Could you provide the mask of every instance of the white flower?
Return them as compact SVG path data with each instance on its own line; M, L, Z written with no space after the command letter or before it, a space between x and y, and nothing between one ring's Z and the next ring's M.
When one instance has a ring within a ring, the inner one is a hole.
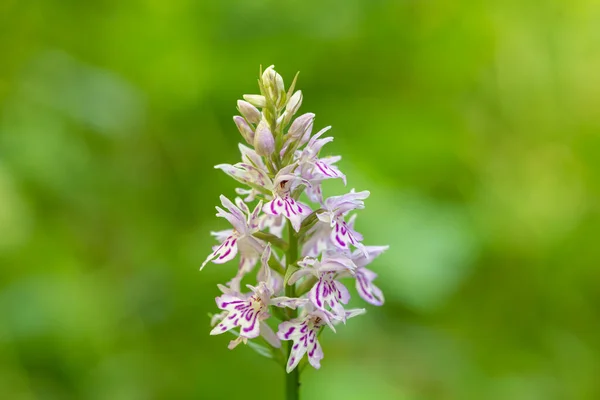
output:
M324 356L318 337L320 331L326 324L335 332L333 324L323 312L307 307L306 312L302 317L281 323L278 328L277 336L282 340L293 340L293 345L286 366L286 372L291 372L298 364L306 353L310 364L316 369L320 369L320 362ZM348 319L364 313L364 308L345 311L344 319Z
M233 227L233 229L219 232L213 232L213 236L222 241L206 259L200 267L201 271L207 263L211 261L217 264L223 264L233 259L239 251L241 253L240 264L240 273L246 273L252 269L264 249L264 244L258 239L251 235L257 231L259 225L258 216L262 205L260 201L251 214L245 203L236 197L237 206L224 196L220 197L222 204L228 211L226 211L219 207L215 207L218 211L217 216L227 219Z
M308 296L313 305L320 310L331 319L336 319L345 320L345 312L342 304L347 304L350 298L350 295L346 287L340 282L336 280L339 273L345 273L353 275L356 267L352 261L344 255L332 253L328 253L323 255L321 260L306 257L304 260L298 262L300 269L293 274L289 280L290 284L295 283L299 278L309 274L314 275L318 280L310 291Z
M235 347L241 341L258 337L262 329L268 337L270 329L265 323L261 329L261 322L269 317L268 309L270 305L281 307L295 308L306 303L305 299L297 299L286 297L280 297L272 298L274 292L270 275L270 270L268 266L268 260L271 255L271 250L270 245L267 245L261 257L262 266L261 275L264 280L260 281L257 286L246 285L251 291L251 293L241 294L230 291L216 298L216 302L218 307L226 312L219 323L211 330L210 335L216 335L226 332L236 327L240 327L239 338L230 344L230 348Z
M292 174L297 164L293 164L280 170L274 180L273 193L274 198L263 206L263 211L268 214L274 216L283 216L289 220L294 230L298 232L303 219L312 212L311 208L307 205L297 201L292 197L291 192L296 184L306 182L294 174Z

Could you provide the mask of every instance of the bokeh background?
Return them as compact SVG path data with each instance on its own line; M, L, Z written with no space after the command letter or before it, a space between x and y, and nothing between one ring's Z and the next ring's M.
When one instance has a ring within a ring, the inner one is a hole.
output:
M209 337L208 313L215 311L216 284L232 276L236 264L198 269L213 243L208 231L226 227L213 213L220 193L232 196L235 183L212 166L237 161L239 136L231 119L242 93L255 93L259 66L274 64L288 83L299 69L299 88L304 91L303 110L317 113L317 128L332 124L335 140L325 151L344 156L340 164L352 187L372 193L357 223L368 244L391 244L390 250L373 263L388 303L322 337L325 355L320 372L307 367L302 388L304 399L441 399L600 399L600 206L600 4L592 0L552 1L387 1L381 0L255 1L1 1L0 12L0 397L8 399L281 399L284 375L277 365L244 347L228 351L228 337ZM326 194L337 194L344 188L334 182L326 186Z

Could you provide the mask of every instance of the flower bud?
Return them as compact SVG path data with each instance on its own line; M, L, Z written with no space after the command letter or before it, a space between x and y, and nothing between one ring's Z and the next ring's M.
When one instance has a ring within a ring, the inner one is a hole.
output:
M294 120L288 131L288 136L295 140L301 139L308 131L308 137L312 131L313 122L315 114L311 113L307 113L300 116Z
M289 100L286 106L286 112L290 117L294 115L298 110L301 106L303 97L302 96L302 92L298 89L292 96Z
M246 141L250 144L252 144L254 139L255 134L251 127L250 126L243 117L239 116L234 116L233 119L240 133Z
M261 118L261 114L259 110L247 101L242 100L238 100L237 104L240 112L244 118L251 123L255 124L259 122Z
M259 155L268 157L272 154L275 148L275 141L273 135L269 129L269 125L265 119L262 119L258 125L254 137L253 143L255 150Z
M243 98L252 105L256 107L262 108L266 106L266 99L264 96L260 95L243 95Z
M272 100L277 104L285 95L285 89L283 79L274 69L273 64L264 71L261 78L263 87L267 90Z

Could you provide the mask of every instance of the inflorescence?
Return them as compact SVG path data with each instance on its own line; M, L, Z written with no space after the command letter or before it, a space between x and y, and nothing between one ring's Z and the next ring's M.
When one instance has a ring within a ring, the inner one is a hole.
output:
M368 191L355 192L353 188L349 193L324 199L321 188L322 182L328 179L341 179L346 185L346 177L335 164L340 160L340 156L319 157L322 147L332 141L333 137L322 137L331 127L327 127L312 135L315 114L306 113L294 118L302 103L302 91L294 91L296 77L286 93L282 77L271 66L264 71L259 79L260 95L244 95L244 100L238 100L238 110L241 115L233 118L240 133L250 147L240 144L241 162L215 166L245 186L235 190L238 196L232 201L221 194L220 198L223 208L217 207L217 216L225 218L233 228L211 233L220 243L202 264L201 269L208 263L222 264L232 260L239 254L239 266L236 275L225 285L217 285L223 294L215 299L221 313L212 316L212 336L230 331L237 337L229 343L230 350L242 342L250 345L262 354L285 361L288 374L297 366L306 353L313 368L319 368L323 352L318 340L319 332L328 327L335 332L335 325L357 315L364 313L365 309L344 309L350 298L349 291L340 280L346 278L354 279L358 294L368 303L379 306L385 301L381 290L373 284L376 274L365 267L389 246L364 246L362 235L354 229L355 214L349 215L352 211L364 208L364 200L370 195ZM246 285L247 290L241 288L241 280L253 270L260 261L255 285ZM287 355L281 351L281 341L294 341ZM310 206L298 200L303 193L315 206Z

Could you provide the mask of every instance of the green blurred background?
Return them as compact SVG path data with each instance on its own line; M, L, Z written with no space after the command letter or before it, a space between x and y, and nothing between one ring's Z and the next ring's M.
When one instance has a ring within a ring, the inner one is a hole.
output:
M391 244L391 249L372 264L388 300L383 308L368 307L368 314L322 336L325 355L321 370L306 369L302 389L305 399L516 399L600 399L600 206L600 4L594 0L477 2L424 0L214 1L170 0L32 1L2 0L0 8L0 395L1 399L281 399L284 374L276 364L253 353L247 346L228 351L228 336L210 337L207 313L215 311L216 284L231 278L236 263L197 270L214 243L208 232L226 227L213 213L220 193L232 196L235 183L212 166L237 161L239 136L231 118L243 93L255 93L259 65L274 64L288 84L299 69L299 87L304 93L303 110L317 113L316 128L332 124L335 140L325 152L344 155L339 167L349 176L349 187L372 192L357 222L367 244ZM344 188L336 182L326 185L326 195L338 194Z

